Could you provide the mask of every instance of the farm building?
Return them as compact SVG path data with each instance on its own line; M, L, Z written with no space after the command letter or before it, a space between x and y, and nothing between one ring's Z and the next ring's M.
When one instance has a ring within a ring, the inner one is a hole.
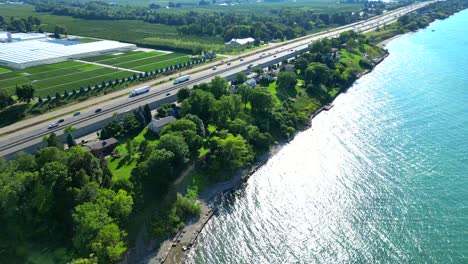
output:
M16 69L23 69L35 66L63 62L72 59L78 59L88 57L96 56L104 54L132 50L137 47L133 44L121 43L121 42L105 40L87 43L82 43L74 41L46 38L48 37L40 38L38 34L35 39L33 35L29 36L26 34L35 34L37 33L23 33L21 40L15 40L15 34L11 34L12 42L0 43L0 65Z
M233 38L232 40L224 44L227 46L237 47L242 45L253 44L255 40L254 38L247 38L239 39Z
M47 38L47 35L43 33L18 33L4 32L0 31L0 42L12 42L29 40L38 39L43 39Z

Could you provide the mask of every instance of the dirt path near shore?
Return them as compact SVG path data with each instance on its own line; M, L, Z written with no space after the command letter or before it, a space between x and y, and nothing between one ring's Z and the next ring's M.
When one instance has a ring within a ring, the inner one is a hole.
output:
M184 262L191 247L194 245L197 238L204 226L208 223L209 219L213 216L215 212L211 209L209 207L206 202L202 201L198 201L201 206L201 212L199 216L193 219L188 223L173 237L173 239L164 241L161 245L157 253L149 257L144 263L153 264L161 263L176 264L182 263Z

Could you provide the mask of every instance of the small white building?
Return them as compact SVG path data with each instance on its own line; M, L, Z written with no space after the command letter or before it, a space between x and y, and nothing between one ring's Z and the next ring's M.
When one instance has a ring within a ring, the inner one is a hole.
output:
M230 41L225 43L226 47L227 46L237 47L242 45L253 44L255 40L255 39L250 37L248 38L238 39L234 38Z

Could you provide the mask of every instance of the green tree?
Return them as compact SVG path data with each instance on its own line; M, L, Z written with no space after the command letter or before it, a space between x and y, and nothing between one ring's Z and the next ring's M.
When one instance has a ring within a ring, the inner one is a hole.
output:
M60 36L61 34L68 35L68 33L67 29L63 26L56 26L54 29L54 38L60 38Z
M237 73L234 80L233 79L233 84L235 85L239 85L244 83L247 79L247 77L245 73L244 72L241 72Z
M101 139L105 139L111 137L115 137L119 135L122 131L123 129L122 124L118 121L114 119L106 125L103 129L104 131L105 129L105 133L103 133L101 131ZM109 137L103 137L103 134L104 134Z
M123 224L127 223L129 217L132 212L133 208L133 198L124 190L119 190L115 195L112 200L112 202L110 206L110 215L115 219L121 224Z
M146 124L148 124L152 121L152 117L151 110L148 104L145 104L144 108L143 109L144 115L146 122Z
M76 130L76 127L71 126L67 126L64 130L65 133L70 133Z
M177 93L177 102L182 102L186 99L190 97L190 89L186 87L182 87L184 88L179 89Z
M204 123L208 122L213 112L214 107L216 99L214 97L212 93L204 91L199 89L194 89L191 93L190 97L183 101L181 109L182 115L191 114L195 115L202 119Z
M113 263L117 262L122 259L123 256L127 249L124 240L126 233L120 229L115 223L110 223L100 228L96 236L91 245L92 249L96 254L101 263Z
M126 116L125 114L122 124L123 132L129 135L133 135L139 132L139 131L141 127L141 123L136 119L136 115L134 114L127 114Z
M252 89L251 91L250 100L252 107L252 109L253 113L266 113L271 112L272 109L274 105L273 98L269 90L266 88L261 87L261 88Z
M108 209L103 206L104 205L98 203L86 202L86 203L76 206L73 214L73 218L75 225L75 230L73 238L73 244L76 250L83 255L89 255L93 250L93 244L97 235L103 227L112 223L112 218L108 214Z
M55 147L45 147L47 148L40 149L36 154L36 159L37 167L39 168L43 166L47 163L57 161L62 163L66 162L67 157L65 156L63 151Z
M298 81L295 72L284 71L279 73L277 81L277 86L278 90L282 92L288 94L292 94L290 93L295 92L295 87Z
M125 145L128 155L131 158L134 154L134 146L131 140L128 140Z
M47 146L50 147L54 147L60 150L63 150L64 148L64 146L60 139L60 137L59 139L55 133L51 133L47 138Z
M67 144L69 148L77 145L77 144L73 136L69 131L67 134Z
M193 121L183 118L185 119L180 119L173 122L164 127L159 134L162 135L177 132L182 132L186 130L190 130L196 132L196 125Z
M169 134L166 134L161 136L156 146L157 149L164 149L169 151L173 153L175 157L175 165L180 165L184 163L188 160L189 154L189 148L183 137L179 134L173 133Z
M34 93L35 91L32 85L26 84L27 85L16 86L16 94L18 98L19 101L24 101L28 103L34 98Z
M25 171L34 172L35 169L37 165L35 158L33 155L22 152L20 152L15 155L14 161L13 159L12 163L15 167L16 170L21 171Z
M0 110L1 110L6 107L14 103L14 101L4 90L0 90Z
M302 57L301 57L297 59L296 59L294 63L294 67L297 71L298 69L302 75L303 75L308 65L308 60Z
M198 116L190 114L188 114L184 116L184 119L186 119L190 120L196 124L196 130L197 134L201 136L201 137L205 137L205 126L203 122Z
M210 91L214 96L217 99L221 98L224 94L225 95L229 94L228 88L228 84L227 80L221 77L217 76L215 78L211 80L209 87L210 87Z
M216 101L215 107L215 111L213 113L213 119L217 125L222 126L229 120L233 120L243 112L243 106L241 96L236 94L236 95L227 96L223 96L220 100Z
M311 83L315 85L319 85L322 84L327 85L333 73L325 64L319 63L311 63L305 71L304 79L307 85Z
M170 180L174 178L175 174L174 170L174 163L175 157L174 153L165 149L154 149L151 153L146 161L139 164L136 169L132 173L132 180L138 184L142 184L143 188L147 188L152 190L156 189L160 192L165 192Z
M242 101L244 104L244 108L246 108L248 103L249 102L250 102L251 97L252 93L252 89L250 86L246 85L239 85L237 88L237 95L238 93L241 97Z
M213 167L218 170L222 170L225 169L234 171L251 163L254 157L253 152L250 146L243 137L239 135L235 136L229 133L226 138L214 137L211 140L212 154L210 155L210 159L213 164Z

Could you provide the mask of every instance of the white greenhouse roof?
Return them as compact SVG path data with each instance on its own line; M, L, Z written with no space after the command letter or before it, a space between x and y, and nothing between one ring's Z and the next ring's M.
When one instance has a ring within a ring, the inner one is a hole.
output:
M43 33L11 33L11 38L15 41L19 41L37 39L43 39L47 38L47 34ZM8 38L8 32L2 31L0 31L0 41L2 42L7 40Z
M133 44L121 43L121 42L105 40L87 43L82 43L73 41L53 39L48 38L46 39L22 41L7 43L0 43L0 63L15 68L22 68L61 61L66 61L67 59L80 58L98 55L115 51L135 49L137 47Z

